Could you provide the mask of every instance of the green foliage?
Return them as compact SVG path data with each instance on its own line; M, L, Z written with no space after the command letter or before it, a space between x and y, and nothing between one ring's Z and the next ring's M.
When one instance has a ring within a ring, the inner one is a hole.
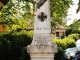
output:
M18 29L27 30L28 28L28 24L26 20L14 20L14 23L12 24L10 24L9 29L13 31L20 30Z
M26 20L28 20L32 18L30 15L31 15L32 12L31 12L30 3L29 2L27 2L25 0L11 0L8 2L7 5L5 5L5 7L1 10L1 15L0 15L0 18L4 23L6 23L6 24L14 23L14 20L22 20L22 19L24 20L26 18ZM23 19L24 18L24 19Z
M67 29L69 30L66 30L66 36L70 35L71 33L71 29ZM69 28L69 27L68 26L68 28Z
M75 20L70 27L71 27L72 33L79 33L80 35L80 22L79 22L76 20Z
M26 13L26 20L32 19L34 17L31 17L31 13L35 13L31 11L33 11L33 9L31 9L30 4L31 2L32 4L34 0L27 0L29 1L23 0L10 0L8 3L1 11L0 19L2 20L7 24L9 24L13 22L13 20L21 20L21 18L25 16ZM63 20L65 20L66 15L67 17L67 12L69 11L67 11L71 4L72 4L72 0L50 0L51 4L50 2L51 7L50 11L51 9L51 24L53 28L58 24L60 24L64 25Z
M68 48L75 47L76 45L75 44L75 40L67 37L66 36L63 40L64 44L65 42L66 48Z
M13 32L15 33L11 32L5 32L1 34L0 35L0 60L20 60L22 55L21 51L23 47L24 47L31 43L32 37L31 35L33 35L33 31L27 31L23 30L19 32Z
M64 22L67 15L68 9L70 6L70 5L74 4L72 2L72 0L50 0L51 2L51 18L52 22L51 20L52 26L52 27L57 26L55 25L60 24L64 25L65 22Z
M65 38L61 40L61 39L54 38L52 41L53 41L53 43L57 44L58 48L58 52L55 56L55 60L65 60L64 55L65 50L64 52L64 50L68 48L70 48L76 46L75 44L75 40L71 38L65 37ZM57 58L60 57L59 59Z
M20 0L8 0L10 1L6 4L8 5L3 6L5 7L0 11L0 21L1 19L0 24L6 24L6 31L15 31L26 30L29 28L27 27L33 28L33 16L31 14L33 13L33 9L31 8L30 3L33 1L31 0L32 1ZM30 22L30 20L31 20L31 21ZM32 25L32 26L31 27L31 25Z
M72 38L76 41L80 38L80 34L72 34L68 36L68 38Z
M65 50L67 48L74 47L75 45L75 40L71 38L67 37L63 38L65 39L59 39L55 38L54 37L53 42L58 45L59 49L61 49Z
M30 60L30 57L28 53L27 52L27 47L23 47L22 49L22 53L21 60Z

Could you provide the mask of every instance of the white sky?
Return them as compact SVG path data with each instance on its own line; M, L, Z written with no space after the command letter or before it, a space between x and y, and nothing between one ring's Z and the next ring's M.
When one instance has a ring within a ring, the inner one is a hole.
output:
M79 11L76 15L76 10L78 6L77 5L79 0L73 0L74 2L74 6L73 4L69 10L68 15L69 15L68 18L71 18L67 21L67 25L70 25L73 21L75 19L79 19L80 17L80 13Z

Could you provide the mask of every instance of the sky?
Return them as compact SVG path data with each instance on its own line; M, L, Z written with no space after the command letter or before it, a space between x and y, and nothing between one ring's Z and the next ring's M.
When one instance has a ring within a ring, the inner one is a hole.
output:
M73 0L74 5L71 5L71 6L68 11L68 15L70 16L66 17L70 19L67 21L67 25L70 25L74 20L75 19L79 19L80 17L80 13L79 11L76 15L76 10L78 7L78 1L80 0Z

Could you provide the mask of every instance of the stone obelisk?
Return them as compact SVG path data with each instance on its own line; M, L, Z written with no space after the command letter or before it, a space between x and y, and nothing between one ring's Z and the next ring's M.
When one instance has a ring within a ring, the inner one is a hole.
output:
M27 48L27 51L30 55L31 60L54 60L54 56L56 52L57 54L57 49L58 51L57 46L58 45L53 44L52 41L51 26L51 25L50 21L51 23L50 18L50 0L43 0L43 2L40 0L36 0L34 1L35 3L35 14L36 16L34 18L34 34L33 39L31 45L30 44Z

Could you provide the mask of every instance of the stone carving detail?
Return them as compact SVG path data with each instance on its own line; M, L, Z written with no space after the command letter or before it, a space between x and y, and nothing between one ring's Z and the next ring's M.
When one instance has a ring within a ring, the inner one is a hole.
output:
M34 39L35 41L35 45L49 45L49 42L51 42L51 34L50 36L48 35L35 35ZM48 38L47 39L47 37L48 37Z

